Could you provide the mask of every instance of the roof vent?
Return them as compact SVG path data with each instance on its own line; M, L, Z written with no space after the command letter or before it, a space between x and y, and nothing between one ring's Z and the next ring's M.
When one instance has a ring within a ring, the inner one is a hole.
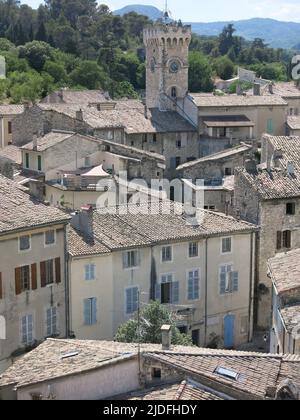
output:
M78 356L79 354L79 352L77 351L73 351L75 352L71 352L64 354L61 355L61 359L63 360Z
M223 377L224 378L232 380L237 381L239 377L239 373L236 372L222 367L218 367L215 371L214 373L218 375Z

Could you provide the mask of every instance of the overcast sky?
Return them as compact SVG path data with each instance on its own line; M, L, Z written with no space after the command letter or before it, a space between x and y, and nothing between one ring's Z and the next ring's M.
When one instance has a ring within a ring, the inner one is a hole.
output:
M172 10L174 18L192 22L202 22L226 20L230 20L247 19L253 17L267 17L280 20L300 22L300 0L294 0L212 0L208 1L198 0L169 0L169 8ZM137 4L154 5L163 10L165 1L161 0L117 0L105 1L100 2L108 5L112 10L117 9L129 4ZM38 6L42 2L39 0L22 0L23 3L27 3L34 7Z

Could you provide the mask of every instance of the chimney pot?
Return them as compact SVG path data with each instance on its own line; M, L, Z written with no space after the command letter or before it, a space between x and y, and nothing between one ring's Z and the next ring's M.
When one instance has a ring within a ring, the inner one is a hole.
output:
M33 151L37 151L38 149L38 135L36 134L34 135L33 136Z
M172 333L170 325L163 325L161 329L162 335L162 349L166 351L169 351L171 348Z
M79 111L76 111L76 119L80 121L83 121L83 112L81 108Z
M76 212L72 214L72 216L71 225L82 233L90 237L93 237L93 207L89 205L88 205L81 207L81 211Z

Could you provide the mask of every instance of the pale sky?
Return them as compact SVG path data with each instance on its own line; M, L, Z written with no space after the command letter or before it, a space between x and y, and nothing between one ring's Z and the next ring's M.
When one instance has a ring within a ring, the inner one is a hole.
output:
M181 19L187 22L202 22L245 19L256 17L272 18L280 20L300 22L300 0L212 0L208 1L196 0L169 0L169 8L173 13L173 18L177 19ZM113 10L120 8L129 4L138 4L153 5L161 9L164 9L165 0L109 0L107 1L103 0L98 2L106 4ZM26 3L36 8L42 1L39 0L22 0L22 3Z

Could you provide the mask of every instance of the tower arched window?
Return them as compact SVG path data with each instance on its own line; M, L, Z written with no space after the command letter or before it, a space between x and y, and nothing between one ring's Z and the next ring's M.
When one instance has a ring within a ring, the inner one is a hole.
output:
M176 87L172 87L171 92L171 97L173 98L177 98L177 88Z

